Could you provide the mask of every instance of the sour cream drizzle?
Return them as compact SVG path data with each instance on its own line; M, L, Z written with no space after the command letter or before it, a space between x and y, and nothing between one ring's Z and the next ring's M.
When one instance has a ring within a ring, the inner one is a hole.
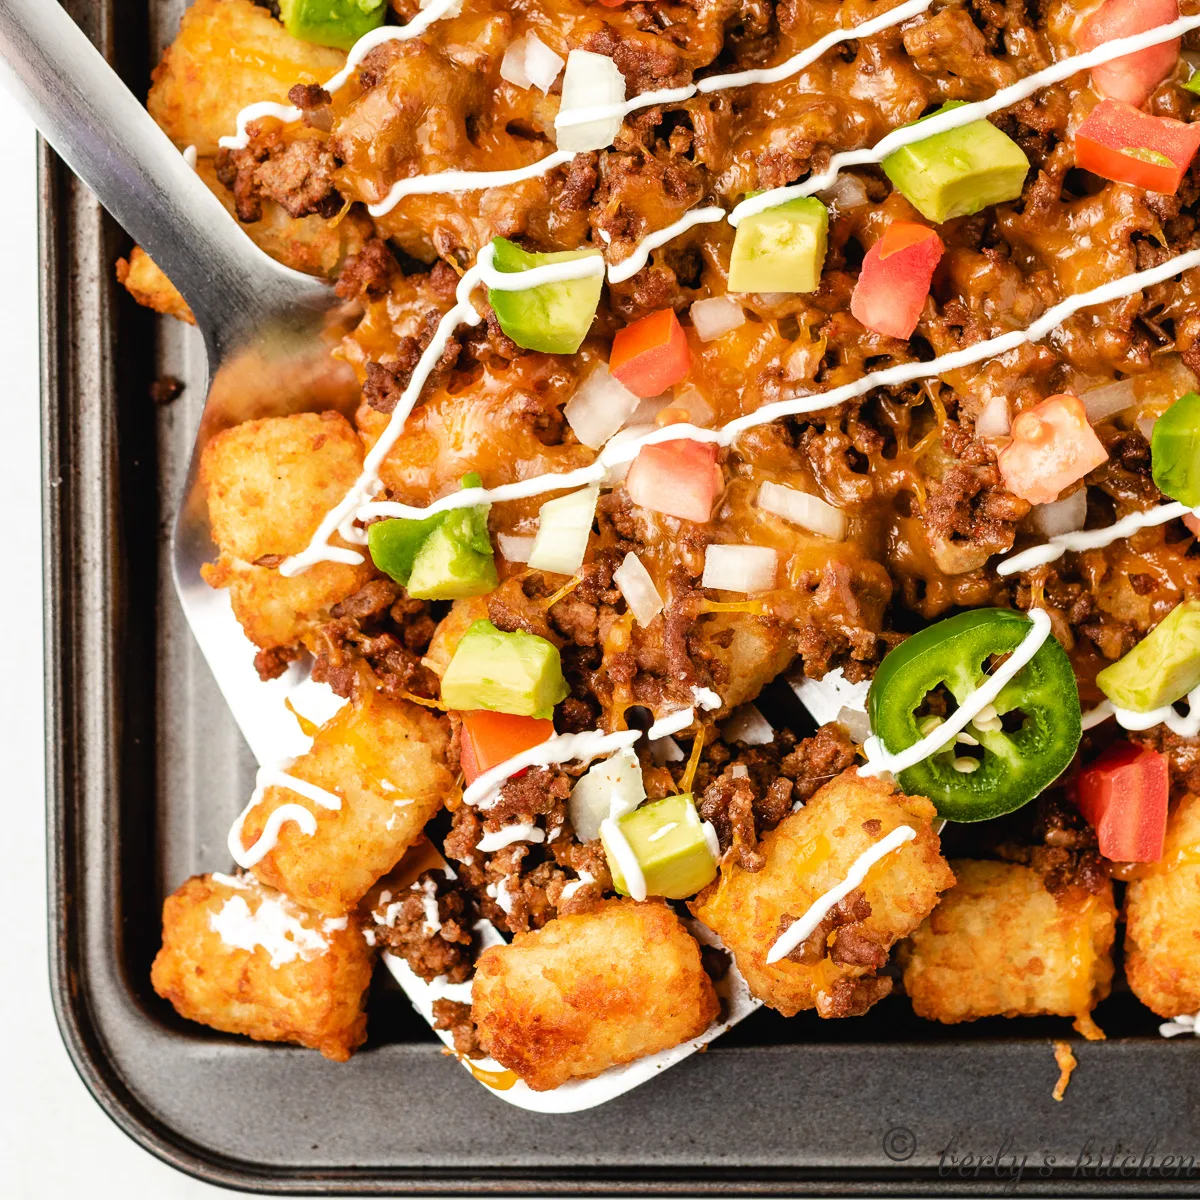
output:
M518 823L484 834L475 848L485 853L495 851L517 842L543 843L546 839L544 831L532 823Z
M299 804L286 803L272 811L258 840L250 848L243 848L242 831L244 823L250 812L261 802L268 787L280 787L294 792L329 810L340 810L342 803L341 797L307 781L295 777L278 768L261 767L257 773L255 789L246 807L230 828L227 843L232 859L243 869L250 869L275 848L282 825L288 821L294 821L305 835L312 836L317 830L317 819L310 810Z
M376 47L389 41L402 41L417 37L437 21L461 11L462 0L432 0L404 26L386 25L370 31L358 40L349 52L345 65L323 85L324 90L332 95L345 85L368 54ZM237 134L219 138L218 143L222 148L243 149L249 144L248 124L263 117L275 117L286 123L298 122L303 116L303 111L293 106L269 101L260 101L247 106L240 111L237 118Z
M262 892L256 908L252 911L242 895L227 898L219 911L209 914L209 926L227 946L252 952L261 947L269 955L271 968L276 969L297 959L308 961L325 953L330 948L325 934L346 929L347 917L318 919L318 927L314 928L304 924L305 912L285 895Z
M843 882L819 897L798 921L793 922L773 944L767 954L766 963L771 964L784 958L809 937L834 906L863 883L870 869L885 856L916 837L916 831L910 826L904 825L896 828L857 858Z
M1179 255L1153 268L1131 274L1061 301L1025 330L1015 330L925 362L905 363L868 373L855 381L827 391L775 402L736 419L716 431L684 423L670 425L639 437L608 443L591 465L568 472L545 474L491 488L465 489L444 497L424 508L390 501L366 503L357 510L360 520L381 516L421 518L452 509L488 503L527 498L557 490L567 490L604 482L611 468L634 460L643 446L680 438L729 446L748 429L786 417L819 411L860 397L879 387L891 387L946 374L1016 349L1026 343L1039 341L1080 310L1120 299L1200 265L1200 249Z
M1130 537L1141 529L1157 526L1189 514L1200 516L1200 506L1194 509L1178 502L1157 506L1146 511L1129 514L1110 525L1096 530L1072 532L1053 536L1045 543L1006 557L997 566L997 573L1004 576L1032 569L1055 561L1068 551L1077 552L1104 547L1119 539Z
M654 721L647 731L647 738L653 742L688 728L694 722L694 708L686 708L669 713Z
M474 807L486 810L495 805L500 789L507 780L520 771L532 766L548 766L574 761L585 763L632 746L642 736L638 729L606 733L596 729L574 734L557 734L541 744L523 751L480 775L463 792L463 801Z
M742 219L800 196L808 196L828 188L845 167L877 163L904 146L971 123L1024 100L1042 88L1118 58L1175 39L1200 26L1200 14L1179 19L1132 36L1108 41L1088 52L1066 58L1002 89L987 99L962 106L890 133L873 147L834 154L825 172L811 176L802 183L771 189L741 202L730 212L729 223L736 227Z
M600 830L605 846L613 855L624 879L629 896L636 901L641 902L647 898L647 885L643 871L636 855L616 820L610 817L601 822Z
M1194 737L1200 734L1200 686L1187 695L1189 710L1187 714L1180 714L1171 704L1144 712L1121 708L1106 699L1083 715L1083 729L1089 729L1112 717L1126 730L1142 731L1164 723L1174 733L1182 737Z
M1032 659L1051 633L1051 623L1048 614L1042 609L1034 608L1029 611L1031 630L1008 658L986 681L967 696L954 713L927 735L911 746L897 753L888 752L878 737L873 735L863 743L868 762L858 770L861 776L877 776L887 771L894 775L932 756L953 742L958 734L988 705L993 703L1005 685Z

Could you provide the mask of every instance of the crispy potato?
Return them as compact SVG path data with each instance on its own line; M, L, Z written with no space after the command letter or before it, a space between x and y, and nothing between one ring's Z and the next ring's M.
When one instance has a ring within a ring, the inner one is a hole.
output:
M571 1079L592 1077L609 1068L664 1050L703 1033L720 1009L713 986L701 963L699 946L666 904L617 899L582 914L557 917L535 932L519 933L510 945L493 947L481 954L473 981L473 1014L484 1050L537 1091L550 1090Z
M326 617L329 608L356 591L375 574L370 561L357 565L322 562L289 579L258 560L272 560L304 550L326 513L342 498L359 474L363 457L361 442L351 425L336 412L251 420L214 436L206 446L201 459L201 481L205 491L213 537L221 553L218 562L203 569L204 578L212 587L230 587L234 612L250 640L263 649L296 644L313 624Z
M163 944L152 966L152 985L183 1017L227 1032L245 1034L256 1040L292 1042L320 1051L327 1058L344 1062L366 1038L365 995L371 978L373 956L356 917L329 919L310 914L283 895L247 877L194 876L164 901Z
M919 1016L949 1024L995 1015L1012 1016L1047 1014L1076 1017L1081 1033L1094 1029L1088 1014L1109 992L1113 971L1111 955L1116 916L1110 885L1098 896L1075 885L1051 894L1041 874L1026 866L1002 862L961 860L951 863L958 881L905 947L904 985Z
M116 271L118 280L137 302L163 315L173 316L190 324L195 324L195 319L189 307L181 295L165 274L141 247L135 246L131 252L128 260L122 258L117 260Z
M780 635L778 627L747 618L743 614L719 614L698 624L696 634L699 644L719 663L725 665L729 679L721 686L722 706L712 714L716 718L724 717L740 704L754 700L765 686L790 664L795 655L795 645L789 637Z
M342 68L346 55L340 51L292 38L278 20L250 0L197 0L185 13L177 37L154 72L147 106L157 122L181 149L193 144L202 158L217 154L219 137L235 133L237 115L242 108L259 100L286 102L288 90L296 83L323 82Z
M424 659L425 663L439 675L443 674L449 665L459 641L473 623L478 620L488 619L489 611L485 596L454 600L450 610L438 624Z
M278 888L305 906L334 916L354 909L373 883L397 863L449 795L453 780L444 762L450 732L444 719L411 703L368 693L355 703L346 706L315 735L312 748L286 769L288 773L341 797L342 807L333 811L285 787L269 787L242 823L241 841L247 849L259 839L272 812L283 804L299 804L314 814L318 827L311 837L294 822L283 823L276 846L252 870L262 882Z
M1200 796L1186 795L1169 816L1163 858L1148 877L1130 883L1126 893L1125 972L1132 991L1148 1008L1165 1018L1200 1010L1200 850Z
M720 875L690 906L695 915L722 938L754 995L787 1016L815 1007L821 1017L859 1015L890 990L890 980L873 975L894 943L915 929L937 904L937 894L955 882L931 825L937 813L926 797L907 797L879 779L860 777L853 769L822 787L803 809L789 815L759 843L767 862L760 872L748 872L729 859L722 864ZM871 912L847 913L841 927L821 927L787 958L768 965L768 952L792 919L800 919L818 898L844 881L856 859L901 824L912 826L917 835L873 866L860 890Z

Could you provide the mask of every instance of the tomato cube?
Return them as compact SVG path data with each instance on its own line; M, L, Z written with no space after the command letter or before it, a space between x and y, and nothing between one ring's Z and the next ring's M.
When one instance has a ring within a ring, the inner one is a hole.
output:
M1136 106L1143 104L1156 86L1172 72L1178 59L1181 47L1181 39L1174 39L1095 67L1091 73L1093 85L1102 96ZM1174 21L1180 16L1178 0L1107 0L1082 24L1074 40L1081 51L1089 51L1106 42L1135 35Z
M653 397L685 379L690 369L690 353L684 331L673 309L667 308L649 315L620 330L615 336L610 357L609 373L630 391L642 398Z
M660 513L698 522L708 522L717 493L724 486L720 470L716 465L718 449L716 444L677 439L643 446L632 464L626 480L626 488L633 503Z
M901 339L908 339L914 331L931 284L933 274L944 251L943 242L932 229L914 222L893 222L865 256L851 300L851 312L860 323L874 332Z
M522 751L541 744L555 734L553 721L487 710L473 710L461 713L460 752L460 764L468 784L490 769L507 761Z
M1077 165L1104 178L1164 194L1175 194L1200 145L1200 123L1189 123L1150 115L1128 105L1105 99L1095 107L1076 132L1075 153Z
M1036 504L1050 503L1069 485L1080 479L1107 459L1107 453L1088 421L1085 408L1078 397L1067 393L1049 398L1038 405L1019 414L1012 423L1012 441L999 453L998 464L1005 486L1015 495Z
M1120 742L1108 748L1082 772L1078 780L1076 802L1081 812L1097 831L1100 854L1112 860L1122 862L1155 862L1162 858L1167 817L1169 790L1168 762L1164 755L1128 742Z

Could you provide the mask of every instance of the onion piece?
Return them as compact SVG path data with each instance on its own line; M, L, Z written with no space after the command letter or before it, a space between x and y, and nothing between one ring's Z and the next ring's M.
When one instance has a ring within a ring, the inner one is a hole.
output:
M568 806L571 823L580 842L591 841L598 837L601 822L634 811L646 797L641 768L638 758L630 747L594 765L579 779L572 791Z
M747 545L713 545L707 547L701 587L719 590L746 593L769 590L774 586L777 572L777 553L773 548Z
M832 205L843 211L862 206L868 202L868 195L864 182L854 175L847 172L838 175L833 184L821 193L820 197L827 207Z
M1030 514L1030 523L1038 533L1046 537L1052 537L1062 534L1075 532L1084 528L1087 512L1087 489L1083 486L1070 495L1049 503L1035 505Z
M573 48L569 53L562 85L560 113L575 109L622 103L626 98L626 80L611 57ZM622 125L622 118L618 116L558 129L557 144L560 150L576 152L604 149L611 145Z
M839 667L826 673L821 679L808 678L802 672L789 675L788 680L798 698L819 726L832 722L844 723L842 715L847 710L865 715L870 685L869 679L852 684L845 679L843 669Z
M598 486L593 486L547 502L540 508L539 525L527 565L538 570L573 575L582 565L586 552L600 490Z
M1011 411L1008 397L1002 394L994 394L988 398L976 418L975 429L976 436L985 438L1009 436L1011 429Z
M501 533L497 535L497 540L502 556L511 563L528 563L536 538L530 536L520 536Z
M1085 409L1089 423L1094 425L1115 414L1124 411L1137 403L1136 382L1132 377L1085 391L1080 397Z
M790 487L767 481L761 485L756 502L757 506L764 511L774 514L819 535L838 541L844 540L847 530L847 518L844 512L817 497Z
M639 398L610 375L607 364L601 363L587 377L564 407L564 416L582 444L592 449L601 449L630 417L639 404Z
M669 407L680 408L686 411L690 423L701 428L709 426L712 422L715 415L713 407L694 385L687 385L675 395Z
M531 30L526 36L525 44L524 70L531 84L539 89L543 94L547 94L565 65L565 60L543 43Z
M728 743L742 742L747 745L766 745L774 741L775 731L756 706L750 702L738 707L723 724L721 734L722 740Z
M1136 422L1136 426L1147 442L1151 441L1154 427L1158 419L1158 415L1141 417Z
M691 306L689 312L693 326L700 341L706 343L714 340L744 324L746 319L742 306L730 296L722 296L696 301Z
M526 69L527 38L513 40L508 46L500 63L500 75L503 80L521 89L527 89L532 85Z
M613 581L617 586L639 625L646 628L663 609L663 600L651 576L637 555L631 551L613 574Z

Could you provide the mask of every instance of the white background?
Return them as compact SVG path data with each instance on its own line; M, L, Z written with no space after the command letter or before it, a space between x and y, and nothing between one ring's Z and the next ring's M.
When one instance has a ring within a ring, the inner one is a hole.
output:
M0 90L0 368L4 382L0 436L0 511L2 522L3 567L0 571L0 752L5 860L0 876L0 910L5 916L0 992L0 1195L18 1200L55 1200L81 1195L93 1200L170 1200L232 1196L175 1172L139 1148L109 1121L76 1076L58 1036L50 1000L47 968L41 622L40 477L36 240L35 135L29 122Z

